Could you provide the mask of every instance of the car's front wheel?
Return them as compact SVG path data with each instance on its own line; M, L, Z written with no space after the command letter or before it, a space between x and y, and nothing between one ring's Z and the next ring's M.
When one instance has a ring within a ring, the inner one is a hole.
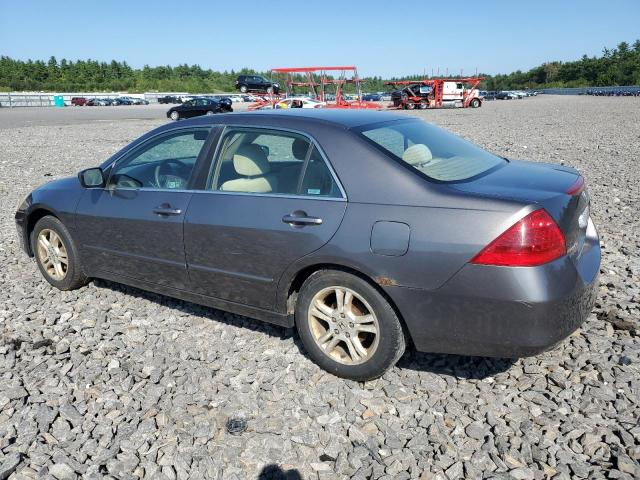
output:
M170 115L170 118L175 121L179 120L180 118L180 113L177 111L172 111Z
M380 292L364 279L346 272L331 270L322 270L309 277L302 286L296 305L295 318L299 334L310 357L322 368L338 376L355 380L363 381L379 377L395 364L405 351L405 338L401 324L393 308Z
M245 85L241 85L240 88L239 87L241 93L247 93L248 89L249 88Z
M31 247L42 275L52 285L61 290L72 290L88 284L88 279L82 271L78 253L74 243L66 227L58 218L51 216L46 216L37 221L31 236Z

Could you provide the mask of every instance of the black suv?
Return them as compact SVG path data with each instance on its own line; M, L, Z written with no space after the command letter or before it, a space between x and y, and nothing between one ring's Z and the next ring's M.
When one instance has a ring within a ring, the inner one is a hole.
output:
M263 77L258 75L239 75L236 81L236 89L243 93L252 92L273 93L278 95L280 87L278 83L270 82Z

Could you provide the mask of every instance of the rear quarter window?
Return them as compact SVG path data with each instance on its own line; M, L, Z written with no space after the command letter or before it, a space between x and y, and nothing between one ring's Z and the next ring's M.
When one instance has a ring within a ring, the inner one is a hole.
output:
M453 182L467 180L487 172L505 163L504 159L492 154L473 144L444 130L419 120L410 120L406 121L394 121L360 127L356 130L365 140L393 159L400 162L433 180L444 182Z

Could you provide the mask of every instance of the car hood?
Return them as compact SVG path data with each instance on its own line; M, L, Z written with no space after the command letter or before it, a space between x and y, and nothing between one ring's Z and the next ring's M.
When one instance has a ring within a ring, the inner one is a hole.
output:
M77 176L70 177L66 177L50 181L36 188L34 192L40 191L51 190L65 190L70 189L81 188L79 180Z

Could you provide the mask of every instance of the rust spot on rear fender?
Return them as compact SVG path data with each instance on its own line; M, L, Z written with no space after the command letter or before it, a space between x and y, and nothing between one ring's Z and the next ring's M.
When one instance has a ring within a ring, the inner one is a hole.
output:
M379 276L375 278L376 283L377 283L381 286L393 286L397 285L397 283L394 279L387 277L383 276Z

